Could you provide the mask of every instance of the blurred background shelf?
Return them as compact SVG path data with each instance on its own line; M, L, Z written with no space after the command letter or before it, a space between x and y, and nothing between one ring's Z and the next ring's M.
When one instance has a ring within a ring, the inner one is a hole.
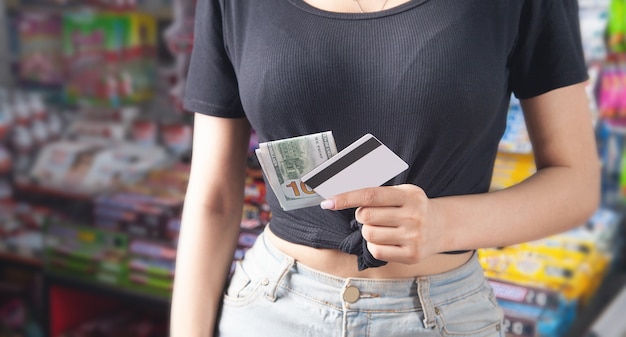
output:
M146 308L168 310L170 306L170 298L169 294L164 294L163 292L151 291L144 288L118 285L108 284L84 277L52 271L44 271L44 278L48 286L56 286L80 290L95 293L107 298L116 300Z
M12 11L22 11L26 12L33 11L49 11L61 13L71 10L86 9L91 9L95 10L98 8L93 5L87 4L76 4L60 5L51 3L49 4L33 4L29 3L25 4L19 0L6 0L6 9ZM130 11L147 14L160 21L169 21L173 19L171 8L152 8L143 6L135 9L110 9L111 11L124 12Z
M21 267L36 270L41 270L43 266L41 259L34 257L10 252L0 251L0 261L3 265L7 265Z

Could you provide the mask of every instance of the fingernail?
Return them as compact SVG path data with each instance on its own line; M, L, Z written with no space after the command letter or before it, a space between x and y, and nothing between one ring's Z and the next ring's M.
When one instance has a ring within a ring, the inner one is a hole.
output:
M320 203L320 207L323 209L333 209L335 206L334 200L328 199L329 200L325 200Z

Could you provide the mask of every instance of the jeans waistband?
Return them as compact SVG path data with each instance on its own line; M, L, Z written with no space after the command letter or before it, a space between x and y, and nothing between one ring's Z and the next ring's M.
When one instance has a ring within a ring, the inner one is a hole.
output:
M341 310L345 313L350 311L395 312L421 310L424 314L424 327L432 328L436 325L437 307L456 301L479 291L488 285L485 279L483 270L479 263L475 253L466 263L450 271L438 274L399 279L344 278L328 274L303 265L281 251L270 242L263 232L245 255L244 260L248 272L261 279L265 289L265 297L274 302L285 292L294 292L303 298Z

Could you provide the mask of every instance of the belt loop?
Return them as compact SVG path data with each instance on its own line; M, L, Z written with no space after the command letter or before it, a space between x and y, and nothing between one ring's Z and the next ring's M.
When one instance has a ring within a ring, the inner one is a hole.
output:
M275 280L269 280L269 288L266 293L266 298L273 302L277 300L277 291L280 285L287 274L293 266L295 262L293 258L289 256L285 256L281 262L278 276Z
M430 297L430 279L426 277L420 277L416 278L418 297L420 301L424 314L424 318L423 322L426 329L432 329L436 327L435 318L435 310Z

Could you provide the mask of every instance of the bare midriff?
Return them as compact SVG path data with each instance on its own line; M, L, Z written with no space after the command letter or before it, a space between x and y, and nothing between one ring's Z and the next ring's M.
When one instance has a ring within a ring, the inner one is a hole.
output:
M283 253L292 257L300 263L306 266L322 272L340 277L383 279L391 279L406 278L431 275L443 273L459 267L468 261L473 252L468 252L460 254L436 254L418 263L410 265L398 263L388 263L382 267L370 268L360 271L357 269L357 259L356 255L348 254L336 249L320 249L293 243L277 237L267 226L265 232L270 242L278 248Z

